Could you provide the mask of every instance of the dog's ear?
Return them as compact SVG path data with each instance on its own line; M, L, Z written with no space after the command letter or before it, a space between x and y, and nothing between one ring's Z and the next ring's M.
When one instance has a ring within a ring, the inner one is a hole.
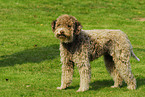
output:
M55 20L51 23L52 30L54 33L55 30L56 20Z
M75 27L74 31L77 36L80 32L82 28L82 26L80 22L76 21L75 23Z

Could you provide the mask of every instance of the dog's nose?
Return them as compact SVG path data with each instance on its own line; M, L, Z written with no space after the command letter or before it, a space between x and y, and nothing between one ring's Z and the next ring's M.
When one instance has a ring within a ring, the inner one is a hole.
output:
M60 34L64 34L64 31L62 30L61 29Z

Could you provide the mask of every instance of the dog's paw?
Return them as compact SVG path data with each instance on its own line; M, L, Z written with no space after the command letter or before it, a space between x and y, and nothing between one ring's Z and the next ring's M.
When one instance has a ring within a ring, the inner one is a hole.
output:
M136 88L136 86L134 85L129 85L127 88L131 90L135 90Z
M111 88L118 88L120 86L116 86L115 85L111 86Z
M62 90L66 88L64 87L57 87L58 90Z
M79 92L83 92L89 90L89 88L80 88L76 91Z

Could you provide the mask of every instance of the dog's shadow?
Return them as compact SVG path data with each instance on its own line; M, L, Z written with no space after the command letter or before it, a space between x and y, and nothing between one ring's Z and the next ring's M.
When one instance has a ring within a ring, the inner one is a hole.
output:
M16 64L20 64L20 65L24 63L39 63L46 60L51 60L59 56L59 45L57 44L53 45L52 45L44 47L39 47L35 46L35 47L31 49L27 49L23 51L15 53L11 55L8 55L0 56L0 67L10 66L14 66Z
M95 81L90 84L91 87L90 90L95 90L96 91L102 88L108 87L112 88L110 87L113 86L114 83L113 80L97 80L99 81ZM145 78L142 78L138 77L137 79L136 77L137 85L137 89L141 88L140 87L145 85ZM127 87L127 85L124 81L123 84L120 88L125 87Z
M112 85L113 85L113 80L98 80L93 82L89 85L91 86L90 90L98 90L102 88L109 87Z
M90 89L89 90L97 91L103 88L107 87L111 88L111 85L112 87L114 83L113 80L96 80L98 81L91 82L90 85ZM140 87L145 85L145 78L138 78L136 79L137 81L137 89L141 88ZM74 85L76 86L71 86L66 89L78 89L79 85ZM124 81L123 84L120 88L126 87L127 91L128 89L127 90L127 85ZM119 89L119 88L118 87L118 89Z

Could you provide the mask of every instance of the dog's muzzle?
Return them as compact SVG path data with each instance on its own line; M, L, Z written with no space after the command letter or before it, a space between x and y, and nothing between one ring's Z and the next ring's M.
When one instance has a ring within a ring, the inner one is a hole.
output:
M73 32L72 32L68 29L64 27L62 28L58 28L55 30L55 34L56 38L57 38L62 42L66 43L74 41L73 40Z
M59 38L66 38L70 36L70 33L68 29L64 28L60 28L56 29L55 33L56 31L56 37Z
M61 29L60 33L57 34L57 37L60 38L66 38L66 35L63 33L66 33L62 30Z

